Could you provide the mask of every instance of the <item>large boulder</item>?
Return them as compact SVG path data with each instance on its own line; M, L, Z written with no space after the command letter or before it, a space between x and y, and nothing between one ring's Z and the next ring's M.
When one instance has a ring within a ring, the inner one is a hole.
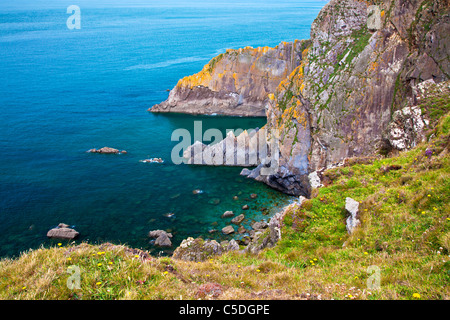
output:
M149 237L151 238L155 238L155 240L154 245L162 247L171 247L172 245L172 243L170 239L173 237L171 233L167 233L166 231L162 230L155 230L149 232Z
M234 229L233 226L229 225L227 226L222 229L222 233L226 235L236 232L235 231Z
M79 232L71 228L67 225L62 223L60 223L57 227L52 229L47 232L47 237L51 238L66 239L70 240L74 239L79 236Z
M359 226L361 222L360 223L359 216L359 202L349 197L346 198L345 208L349 215L346 221L346 227L349 234L351 234L354 232L355 228Z
M400 110L394 112L391 123L389 124L387 136L391 146L399 150L409 149L414 147L425 139L424 129L426 126L426 120L422 118L422 113L420 108L416 106L412 107L406 107Z

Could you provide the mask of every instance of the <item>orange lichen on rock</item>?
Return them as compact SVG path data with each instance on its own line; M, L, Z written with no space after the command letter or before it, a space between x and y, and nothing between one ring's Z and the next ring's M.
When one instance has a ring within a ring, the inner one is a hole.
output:
M178 81L177 86L178 87L185 87L192 88L196 86L208 86L211 80L212 80L212 76L209 71L210 65L208 64L204 66L204 68L199 73L189 76L183 78Z

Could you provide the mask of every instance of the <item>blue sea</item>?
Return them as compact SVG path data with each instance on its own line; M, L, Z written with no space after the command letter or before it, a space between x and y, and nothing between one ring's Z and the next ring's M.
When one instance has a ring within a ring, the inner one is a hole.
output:
M222 213L230 209L240 215L243 204L249 204L244 223L247 228L254 220L267 219L279 208L292 199L262 184L238 175L242 168L175 165L170 159L172 148L180 142L171 140L172 131L181 128L193 131L194 121L202 121L203 129L248 129L265 125L265 118L214 117L148 113L147 108L164 100L180 78L198 72L212 58L229 48L275 46L281 42L309 38L310 26L326 1L278 0L207 1L203 0L128 1L84 0L18 0L0 2L0 257L13 257L30 248L55 246L57 241L47 239L46 232L61 222L71 225L81 234L76 243L84 242L95 243L107 241L161 253L149 242L148 231L162 229L172 231L174 247L188 236L223 239L231 239L220 235L219 230L230 222L221 218ZM71 14L66 11L71 4L80 7L80 29L69 29L66 23ZM110 155L86 153L90 149L105 146L127 150L128 154ZM163 158L165 163L143 163L138 160L155 157ZM249 198L252 193L259 195L256 199ZM196 188L203 191L198 194L192 193ZM210 234L211 228L219 231Z

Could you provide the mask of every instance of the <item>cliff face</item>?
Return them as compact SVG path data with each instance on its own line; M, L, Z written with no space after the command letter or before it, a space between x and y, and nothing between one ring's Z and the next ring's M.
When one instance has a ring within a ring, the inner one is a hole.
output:
M389 130L400 131L398 114L406 114L411 111L394 112L398 110L414 110L414 121L421 121L420 109L403 109L417 104L419 88L424 81L438 83L448 81L450 77L450 5L448 0L441 1L435 0L385 1L331 0L321 11L311 27L311 39L307 41L297 41L288 49L282 45L270 51L270 61L276 61L277 51L283 51L283 68L276 68L277 81L268 82L269 71L253 73L257 70L258 61L264 57L264 50L258 49L253 55L245 49L228 53L221 57L211 72L211 62L200 74L182 79L166 102L156 108L174 111L185 106L197 112L210 113L209 105L221 105L226 108L222 114L237 114L239 98L216 99L217 95L226 95L235 92L247 103L253 106L252 112L244 112L239 115L253 115L266 109L267 124L264 128L269 142L276 140L279 147L268 152L272 158L261 162L249 176L291 195L309 195L311 186L311 174L350 157L371 155L399 145L389 140L393 135ZM260 173L262 168L272 166L271 161L277 161L277 171L264 175ZM248 74L238 84L230 78L237 70ZM190 97L200 91L205 92L204 100ZM253 58L242 64L240 56L245 53ZM204 101L200 108L188 103L199 100ZM262 64L273 66L278 63ZM404 120L411 123L412 118ZM398 125L392 125L393 119Z
M301 53L308 44L308 41L296 41L292 43L283 42L275 48L263 47L255 48L248 47L236 50L228 50L224 53L214 58L197 74L183 78L178 83L171 91L167 100L148 109L153 112L175 112L195 114L217 114L239 116L265 116L265 105L267 101L267 95L275 90L279 83L289 75L299 64L302 58Z
M268 104L266 129L280 136L280 168L277 174L269 176L259 175L255 178L292 195L308 195L310 186L308 175L312 172L337 163L348 157L372 155L389 144L387 130L396 109L414 105L417 101L417 85L426 80L441 82L449 79L450 66L449 62L450 46L449 32L450 22L448 1L379 1L376 7L371 7L367 2L350 0L338 1L329 1L311 26L311 45L302 63L288 78L281 82Z

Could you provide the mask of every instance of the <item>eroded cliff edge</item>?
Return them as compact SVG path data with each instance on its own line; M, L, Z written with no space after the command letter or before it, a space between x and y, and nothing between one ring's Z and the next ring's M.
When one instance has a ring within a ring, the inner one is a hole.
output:
M218 105L224 115L258 115L263 109L267 118L267 142L277 140L277 147L268 152L277 162L276 171L269 174L260 174L262 168L271 166L270 160L262 162L248 175L288 194L310 196L310 174L350 157L374 155L381 151L400 147L392 141L393 135L407 135L401 126L395 128L395 134L389 131L396 111L415 106L420 98L420 89L423 83L444 83L450 79L450 26L449 1L427 0L402 1L398 0L384 1L331 0L321 11L311 27L311 40L299 41L270 50L273 63L265 64L265 73L254 72L262 68L258 62L270 49L244 49L229 52L212 60L199 74L182 79L171 92L168 100L154 107L153 111L169 111L212 114ZM401 114L413 114L416 118L408 120L426 123L417 109L409 109ZM247 74L241 86L237 85L233 75L242 70ZM418 133L412 131L409 144L413 146L423 137ZM276 80L270 81L269 70L278 70ZM271 68L279 63L284 67ZM412 122L413 131L418 129ZM238 106L247 106L241 111ZM277 55L284 58L277 60Z
M215 114L237 116L266 116L265 106L267 102L267 95L275 90L280 82L284 79L300 64L303 49L309 45L309 41L296 41L294 42L283 42L274 48L266 47L253 48L249 47L236 50L230 49L211 60L199 73L182 78L170 92L167 100L150 108L149 111L156 112L176 112L192 114Z

